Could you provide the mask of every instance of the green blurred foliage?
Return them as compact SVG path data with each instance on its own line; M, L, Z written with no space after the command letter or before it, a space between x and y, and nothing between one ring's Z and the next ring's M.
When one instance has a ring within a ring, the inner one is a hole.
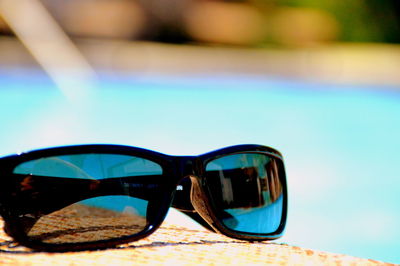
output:
M332 14L336 19L340 26L340 40L345 41L370 42L381 42L400 43L400 1L396 0L360 0L344 1L326 0L322 1L314 0L272 0L276 6L305 7L315 8L324 10ZM258 3L264 0L259 0Z
M400 43L400 0L354 0L348 1L326 0L172 0L168 1L157 0L41 0L44 5L70 36L102 38L119 38L131 40L144 40L173 43L197 43L263 47L267 45L292 46L308 46L316 44L340 41L351 42L371 42ZM2 19L0 13L0 35L13 35L12 31Z

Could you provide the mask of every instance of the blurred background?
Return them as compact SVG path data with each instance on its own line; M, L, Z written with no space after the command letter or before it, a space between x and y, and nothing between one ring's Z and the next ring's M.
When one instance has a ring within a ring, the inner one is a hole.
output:
M0 153L4 155L21 151L51 146L87 143L111 143L143 147L170 154L192 155L235 144L251 143L268 145L281 151L285 157L289 187L289 219L285 236L277 241L312 249L341 253L400 264L400 153L400 2L396 0L315 1L311 0L252 0L222 1L200 0L0 0ZM172 211L169 221L197 226Z

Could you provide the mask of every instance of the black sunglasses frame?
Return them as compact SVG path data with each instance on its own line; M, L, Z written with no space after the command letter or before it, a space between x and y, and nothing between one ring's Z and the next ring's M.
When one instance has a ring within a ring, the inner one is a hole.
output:
M288 198L286 178L282 155L276 150L267 146L247 144L227 147L197 156L172 156L141 148L119 145L96 144L92 145L81 145L50 148L5 157L0 159L0 213L5 223L4 228L7 234L11 236L17 242L22 245L36 250L55 251L60 252L65 251L103 249L112 247L141 239L153 233L162 224L171 206L190 217L211 231L223 234L229 237L242 240L254 241L273 240L282 236L287 221L287 206ZM45 157L86 153L103 153L135 156L150 160L160 165L163 170L162 187L163 193L158 212L150 223L140 232L134 235L108 240L101 240L93 242L79 243L50 244L31 239L22 231L17 215L13 213L13 182L9 178L15 167L21 163ZM208 162L224 156L244 153L254 153L265 154L277 160L279 169L279 178L282 185L283 202L281 222L277 230L269 234L261 234L240 232L227 228L215 215L215 207L212 201L205 176L205 167ZM180 190L176 189L178 185L182 186Z

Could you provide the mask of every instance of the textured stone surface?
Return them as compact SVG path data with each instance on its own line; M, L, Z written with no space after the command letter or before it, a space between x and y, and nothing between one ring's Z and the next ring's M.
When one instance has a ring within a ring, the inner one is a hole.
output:
M2 231L0 235L0 265L130 265L134 264L169 265L196 265L200 264L231 265L263 265L267 264L280 265L385 265L392 265L383 262L326 252L316 251L274 242L266 242L252 243L231 239L224 236L201 230L194 230L169 225L165 225L148 238L116 248L99 251L91 251L59 253L36 252L13 243Z

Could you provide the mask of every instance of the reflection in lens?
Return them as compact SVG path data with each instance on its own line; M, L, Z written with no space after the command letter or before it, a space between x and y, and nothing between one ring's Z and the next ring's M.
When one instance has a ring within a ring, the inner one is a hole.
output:
M126 196L105 196L82 201L69 206L40 218L31 229L27 235L33 239L39 240L45 243L70 243L89 242L122 237L135 234L143 230L147 224L146 215L147 202L146 201Z
M16 188L14 207L21 229L30 238L41 242L54 244L91 242L95 241L113 239L136 234L142 232L153 220L161 201L160 190L161 186L162 170L161 166L149 160L133 156L113 154L74 154L41 158L22 163L14 168L13 177Z
M160 166L152 161L137 157L125 155L113 154L73 154L71 155L67 155L47 157L22 163L14 169L14 173L19 174L30 174L40 176L62 177L69 178L102 179L106 178L132 176L160 174L162 171Z
M226 227L236 231L259 234L269 234L277 231L281 222L283 207L283 191L282 184L279 178L279 167L276 159L265 154L247 153L230 155L216 159L208 163L206 167L206 177L211 196L216 209L218 217Z

